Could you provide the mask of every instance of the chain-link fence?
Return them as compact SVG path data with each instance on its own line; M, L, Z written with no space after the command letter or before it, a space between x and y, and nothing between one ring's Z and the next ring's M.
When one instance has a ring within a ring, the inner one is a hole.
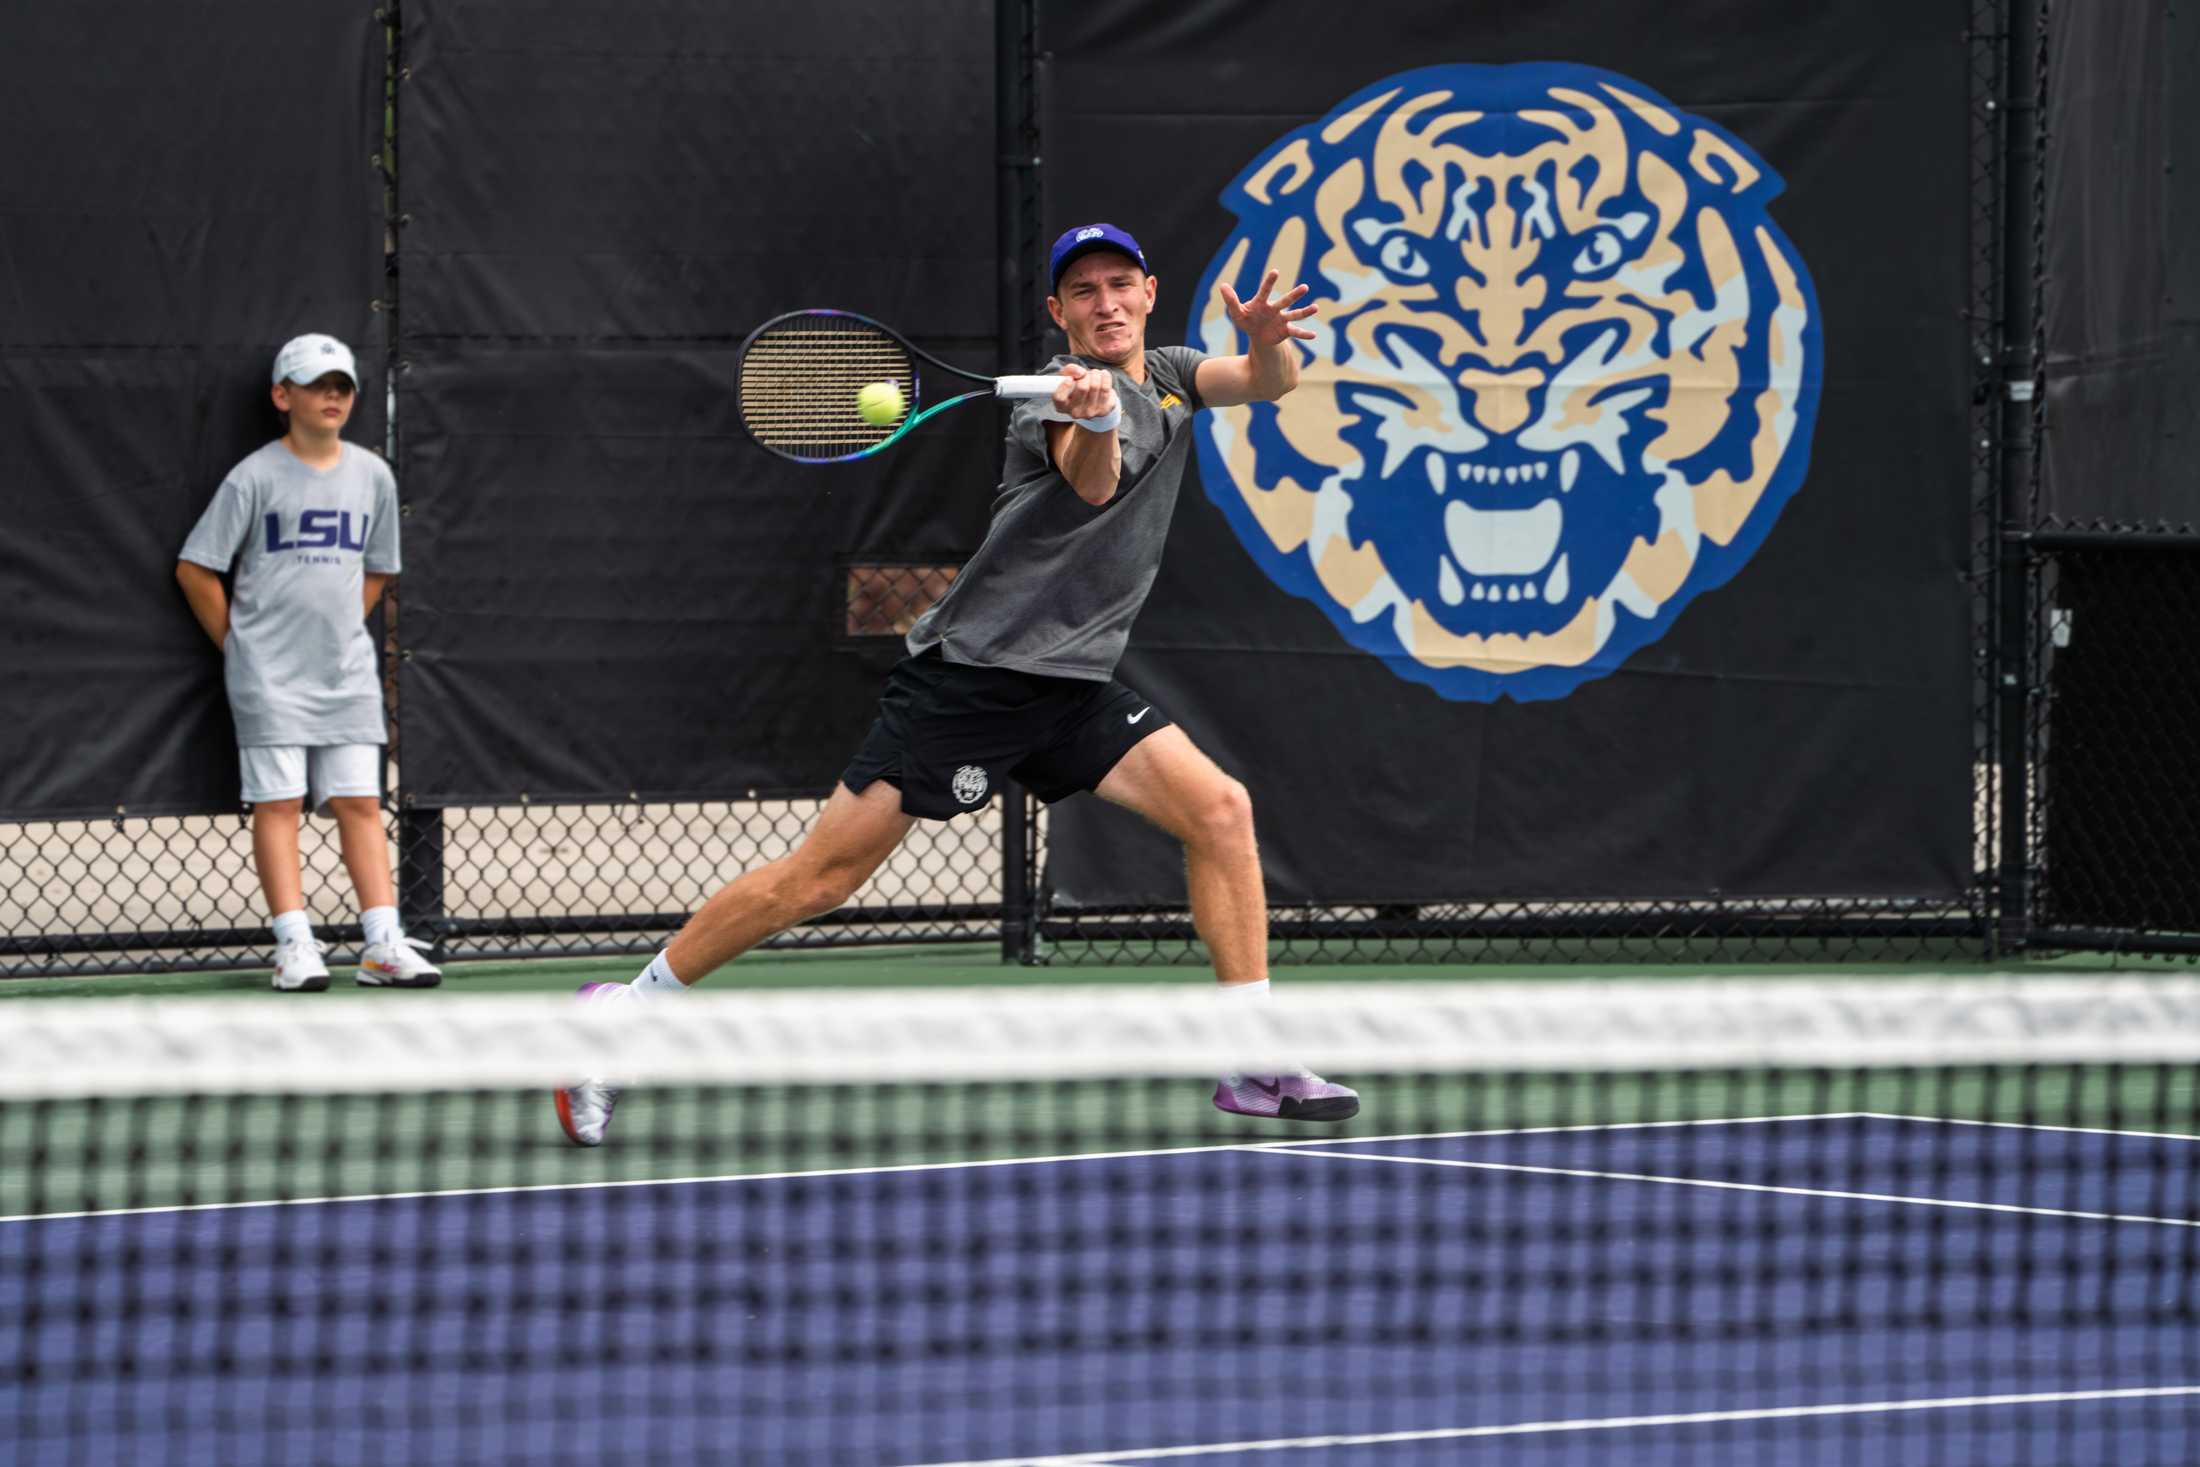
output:
M433 821L392 808L387 824L409 931L437 940L450 958L645 953L662 944L722 882L790 851L817 816L821 799L659 805L616 804L489 807L440 812ZM266 962L272 941L254 863L248 815L136 818L123 811L110 820L29 822L0 828L0 974L11 976L238 968ZM1002 927L999 805L970 819L921 827L841 911L776 939L775 947L996 940ZM300 841L307 913L337 961L354 959L359 938L357 907L330 819L307 818ZM422 863L439 863L441 876L433 902L423 897Z
M2042 593L2035 655L2041 693L2031 731L2038 794L2034 804L2032 940L2042 947L2200 952L2200 762L2191 732L2200 714L2200 537L2102 534L2096 537L2039 536Z
M722 882L791 851L823 806L821 799L680 804L522 805L390 814L408 930L437 938L449 958L644 954L661 945ZM1964 904L1823 898L1778 902L1516 902L1272 909L1273 953L1282 962L1832 962L1965 956L1978 950L1977 919ZM246 967L265 960L269 944L247 819L235 816L138 819L125 814L108 821L11 825L0 839L0 971L12 976ZM776 938L773 948L1000 940L1004 925L1002 805L997 801L978 815L946 824L923 823L844 909ZM1031 823L1039 863L1022 957L1060 963L1191 963L1205 960L1187 910L1052 910L1044 877L1045 823L1039 815ZM301 843L308 913L338 959L353 957L358 935L356 908L330 820L308 819ZM423 895L422 865L441 869L432 902Z
M663 943L724 881L791 852L822 810L823 800L774 800L675 805L532 805L444 811L438 822L401 821L400 865L417 865L424 831L440 830L443 911L408 914L408 925L437 932L453 956L645 952ZM997 939L1001 921L1001 835L998 803L979 815L945 824L922 824L843 909L775 940L782 947Z
M1809 898L1783 902L1672 901L1462 902L1424 905L1279 907L1270 910L1271 960L1280 963L1610 964L1699 962L1721 964L1965 960L1981 952L1979 922L1969 903ZM1190 912L1143 909L1061 911L1042 906L1036 925L1038 957L1046 961L1140 965L1206 962Z

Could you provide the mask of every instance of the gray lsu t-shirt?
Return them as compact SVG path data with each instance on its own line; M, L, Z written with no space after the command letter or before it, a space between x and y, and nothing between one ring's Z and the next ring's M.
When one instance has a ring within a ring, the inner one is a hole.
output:
M912 656L936 645L950 662L1102 682L1112 679L1133 623L1155 579L1190 449L1192 414L1201 406L1192 382L1206 354L1185 346L1147 350L1145 383L1111 369L1122 415L1118 430L1122 461L1117 494L1103 506L1088 505L1053 465L1046 433L1048 402L1021 401L1010 419L1003 471L987 536L944 595L912 628L905 641ZM1047 371L1073 361L1089 368L1106 368L1105 363L1066 354L1053 359Z
M180 552L180 558L220 572L236 564L229 637L225 644L226 684L240 746L313 746L385 743L385 725L374 650L362 611L364 575L398 573L400 564L395 477L379 456L347 443L335 467L316 471L277 440L244 459L229 473Z

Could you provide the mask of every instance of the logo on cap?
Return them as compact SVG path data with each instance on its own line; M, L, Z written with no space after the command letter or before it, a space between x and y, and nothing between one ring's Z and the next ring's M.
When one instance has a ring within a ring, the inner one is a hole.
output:
M1072 262L1086 254L1102 250L1120 251L1134 260L1143 271L1149 268L1142 250L1127 232L1107 223L1098 223L1066 230L1055 242L1050 252L1049 271L1051 282L1058 287L1063 274Z
M286 341L276 355L272 380L277 383L288 381L303 383L309 379L308 374L319 376L337 371L357 382L358 376L354 355L341 340L323 333L309 333Z

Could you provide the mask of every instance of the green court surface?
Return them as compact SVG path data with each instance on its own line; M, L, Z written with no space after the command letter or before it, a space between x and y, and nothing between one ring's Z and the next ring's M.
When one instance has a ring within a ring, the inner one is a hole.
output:
M643 1089L623 1097L607 1145L581 1150L564 1140L549 1092L185 1097L132 1101L10 1103L0 1107L0 1220L25 1215L622 1183L900 1167L1269 1143L1542 1129L1605 1128L1778 1117L1899 1116L2027 1124L2039 1117L2148 1117L2153 1130L2200 1132L2193 1071L2187 1066L2087 1066L2036 1071L1968 1066L1945 1069L1809 1072L1346 1076L1362 1093L1361 1116L1335 1126L1248 1120L1213 1110L1203 1081L985 1083L810 1086Z
M1276 962L1273 971L1276 983L1379 981L1578 981L1617 978L1721 978L1822 980L1830 976L1925 981L1941 976L1977 977L2028 972L2191 972L2189 960L2077 953L2052 959L2000 964L1944 959L1918 963L1450 963L1366 960L1326 963ZM1062 962L1029 966L1002 962L995 943L751 953L710 978L711 990L1005 985L1043 983L1182 983L1203 981L1207 970L1192 962ZM452 994L568 992L589 981L631 979L646 961L639 957L465 961L448 963L441 988L421 992L360 989L343 965L331 965L332 985L324 995L297 995L302 1004L354 997L379 1002L421 1002ZM265 996L270 990L265 967L228 972L151 973L0 980L0 1000L40 998Z

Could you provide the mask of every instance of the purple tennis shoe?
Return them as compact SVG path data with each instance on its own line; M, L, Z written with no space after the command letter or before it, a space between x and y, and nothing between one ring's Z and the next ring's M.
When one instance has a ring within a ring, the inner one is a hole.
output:
M1306 1070L1266 1076L1228 1075L1219 1080L1212 1101L1219 1110L1243 1115L1288 1120L1335 1122L1350 1119L1359 1111L1359 1098L1354 1090L1328 1082Z

